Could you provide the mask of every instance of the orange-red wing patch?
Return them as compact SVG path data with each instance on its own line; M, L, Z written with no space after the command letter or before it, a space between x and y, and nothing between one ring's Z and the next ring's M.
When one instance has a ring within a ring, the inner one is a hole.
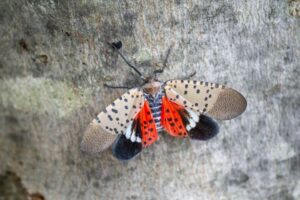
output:
M161 121L162 125L169 134L176 137L186 137L187 135L187 131L181 117L179 112L184 110L184 107L181 106L169 100L165 97L163 97L162 100L162 110Z
M146 100L143 106L143 107L139 113L138 116L141 132L142 143L143 147L146 147L150 145L155 142L158 138L158 135L156 127L151 111L150 107L147 101Z

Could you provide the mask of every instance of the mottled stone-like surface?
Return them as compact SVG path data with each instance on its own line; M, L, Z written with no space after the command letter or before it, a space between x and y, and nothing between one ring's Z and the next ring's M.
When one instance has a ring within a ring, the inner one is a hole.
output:
M300 200L300 24L298 0L255 0L251 1L231 0L222 1L206 0L197 1L169 0L109 1L101 0L79 1L37 0L0 0L0 195L0 199L49 199L135 199L236 200ZM207 142L202 142L176 139L164 134L160 140L134 160L124 163L112 157L110 150L93 156L80 153L79 146L84 129L96 114L124 91L104 88L102 84L137 85L139 80L106 44L119 39L123 42L123 51L143 73L149 74L163 65L166 54L171 46L167 70L158 78L164 81L197 72L195 79L225 84L238 90L248 99L247 111L236 119L220 122L221 134Z

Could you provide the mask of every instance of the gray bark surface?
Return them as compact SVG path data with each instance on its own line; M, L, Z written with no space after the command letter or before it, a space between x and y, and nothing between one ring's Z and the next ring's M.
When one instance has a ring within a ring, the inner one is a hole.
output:
M208 0L164 0L114 1L96 0L90 1L26 0L0 0L0 199L83 199L133 199L238 200L300 200L300 194L300 48L300 0L228 0L224 1ZM104 83L131 85L138 84L138 78L108 46L106 42L123 41L123 51L144 74L149 74L163 65L166 54L171 46L166 71L158 78L163 81L178 78L196 71L194 79L225 84L243 93L248 101L247 110L238 118L228 121L220 121L220 134L211 140L204 142L177 139L164 134L158 142L143 151L139 157L129 162L120 162L113 157L110 150L93 156L80 153L79 146L84 130L95 115L122 94L125 90L111 90L103 87Z

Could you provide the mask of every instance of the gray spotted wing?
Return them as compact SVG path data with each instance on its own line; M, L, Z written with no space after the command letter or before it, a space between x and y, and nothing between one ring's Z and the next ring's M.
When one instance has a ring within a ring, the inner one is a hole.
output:
M117 99L102 112L98 114L96 118L92 121L86 130L81 144L81 149L86 152L90 153L94 153L102 151L109 147L115 140L118 134L125 134L125 131L132 122L141 109L145 101L142 90L138 88L135 88L130 90Z
M246 108L247 104L246 100L240 93L235 90L230 88L223 85L205 82L201 81L181 80L172 80L166 82L165 87L166 94L169 99L179 104L200 114L205 114L216 119L225 120L234 118L243 113Z

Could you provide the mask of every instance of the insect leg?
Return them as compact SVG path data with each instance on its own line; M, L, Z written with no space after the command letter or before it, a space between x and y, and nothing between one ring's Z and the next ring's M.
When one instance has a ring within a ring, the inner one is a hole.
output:
M181 80L185 79L189 79L196 75L196 71L195 71L190 74L186 76L178 78L179 79L183 79Z
M104 86L104 87L112 89L130 89L133 87L121 86L115 86L109 85L105 83Z

